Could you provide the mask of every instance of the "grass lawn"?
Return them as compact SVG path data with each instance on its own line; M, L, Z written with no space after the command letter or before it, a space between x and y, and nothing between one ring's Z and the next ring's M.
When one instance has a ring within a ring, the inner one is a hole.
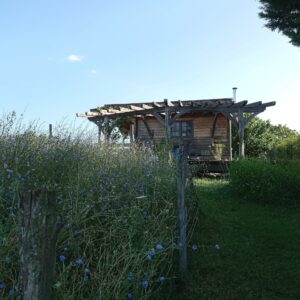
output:
M197 251L193 251L190 246L188 255L189 263L189 270L184 280L178 286L172 299L286 299L300 299L300 211L274 206L265 206L240 200L233 197L226 187L227 183L223 181L201 180L195 180L196 187L202 211L190 245L198 245ZM214 249L216 244L220 244L220 250Z

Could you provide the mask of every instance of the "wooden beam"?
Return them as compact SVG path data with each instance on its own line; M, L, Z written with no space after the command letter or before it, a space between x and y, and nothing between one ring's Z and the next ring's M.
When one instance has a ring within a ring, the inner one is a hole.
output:
M161 116L161 115L156 112L154 112L152 113L155 118L165 127L165 121Z
M107 112L110 113L120 113L121 109L109 108L107 108ZM102 111L101 113L103 113ZM105 112L104 113L105 115Z
M245 126L247 126L249 122L251 122L252 119L260 113L258 112L254 112L256 113L253 113L249 116L246 118L245 119Z
M239 108L244 106L249 102L246 100L238 102L237 102L230 106L230 108Z
M153 139L154 134L153 131L151 131L149 126L144 116L141 116L141 120L142 120L147 130L147 132L149 136L151 139L152 141Z
M97 116L102 115L98 112L85 112L83 113L77 113L76 116L79 117L86 117L93 116Z
M264 108L276 105L276 102L274 101L271 102L263 103L262 104L255 107L254 105L253 109L261 110L262 109L266 109ZM250 108L253 108L250 106L249 108L249 105L245 106L245 109Z
M260 112L264 111L266 107L270 106L275 105L275 102L266 103L258 106L257 107L253 106L249 107L245 106L246 101L242 101L234 104L229 107L227 104L220 104L215 107L203 107L203 105L207 105L207 103L203 103L196 105L192 102L190 106L185 105L182 107L174 106L168 107L171 114L172 113L180 113L181 115L187 113L187 108L192 112L209 112L216 113L218 112L226 114L231 113L238 113L241 108L245 112ZM140 107L138 110L134 110L126 112L110 113L106 111L102 110L101 113L93 113L95 112L86 113L85 117L92 118L94 117L109 116L109 118L116 118L120 116L131 116L151 114L160 114L164 112L165 108L158 104L150 109L144 109Z
M256 107L261 105L262 103L263 102L260 101L256 102L250 103L246 105L247 108L252 107Z
M142 104L143 109L149 109L154 108L150 106L145 104Z
M179 118L185 114L192 112L194 110L191 108L186 108L186 109L179 111L181 112L176 113L170 121L170 125L171 125Z
M219 113L216 113L214 117L212 129L211 138L214 138L215 129L217 120Z
M138 106L132 105L130 105L130 109L135 110L133 111L138 111L143 110L143 108Z
M122 107L120 105L118 109L122 112L128 112L133 110L131 109L126 107Z
M175 106L173 104L170 100L166 99L164 99L164 102L166 107L170 107Z
M163 106L157 103L158 102L153 102L154 107L157 107L158 108Z

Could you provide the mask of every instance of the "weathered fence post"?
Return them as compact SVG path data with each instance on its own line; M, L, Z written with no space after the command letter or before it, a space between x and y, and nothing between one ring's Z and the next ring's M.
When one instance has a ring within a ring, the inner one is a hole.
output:
M52 138L53 135L52 130L52 124L49 124L49 138Z
M186 181L188 150L188 144L180 145L179 152L177 163L177 168L178 176L177 180L178 192L178 217L179 239L178 243L179 247L179 271L184 273L187 269L187 214L187 210L185 204L185 193Z
M60 228L57 211L57 200L54 192L48 192L44 190L42 191L31 191L20 194L20 214L19 218L20 234L20 242L21 246L20 253L20 264L21 286L22 291L21 296L21 300L46 300L51 299L51 290L54 283L55 259L55 249L57 240L57 236Z

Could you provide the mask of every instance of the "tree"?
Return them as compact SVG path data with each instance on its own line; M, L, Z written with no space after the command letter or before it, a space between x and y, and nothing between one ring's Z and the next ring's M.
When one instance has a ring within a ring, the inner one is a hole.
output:
M277 30L281 32L290 38L290 42L295 46L300 46L300 0L260 0L261 4L262 4L261 8L262 10L259 14L260 17L267 20L266 27L271 29L272 31Z
M128 117L119 117L115 119L108 119L102 123L102 130L107 139L111 141L112 142L118 142L122 139L123 143L128 136L130 132L130 126L132 122L132 120Z
M265 121L257 117L255 117L248 125L245 129L245 138L244 136L245 144L245 152L246 156L250 157L254 157L267 156L270 152L274 148L276 144L285 139L299 135L296 131L291 129L284 125L272 125L269 120ZM233 153L236 157L239 147L239 141L237 129L233 126L233 134L232 141Z

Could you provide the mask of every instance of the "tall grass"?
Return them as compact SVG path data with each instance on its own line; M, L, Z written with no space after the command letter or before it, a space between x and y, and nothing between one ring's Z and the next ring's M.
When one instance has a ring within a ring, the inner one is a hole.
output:
M131 146L125 147L107 144L97 145L88 140L84 131L79 131L74 135L64 130L58 132L51 138L39 131L38 126L33 125L24 128L11 116L0 122L0 249L0 297L20 295L18 254L19 248L17 220L18 214L18 196L22 191L44 189L55 191L59 202L60 216L64 226L59 235L59 240L56 251L57 261L54 294L55 299L150 299L159 299L161 291L169 284L175 273L173 255L176 239L176 174L175 165L163 151L158 155L146 148ZM165 300L169 293L164 292Z
M261 203L265 203L285 205L291 205L300 206L300 172L299 168L295 168L273 163L269 161L261 159L249 159L247 160L241 160L232 163L230 170L230 185L232 190L240 197L247 200L255 201Z

